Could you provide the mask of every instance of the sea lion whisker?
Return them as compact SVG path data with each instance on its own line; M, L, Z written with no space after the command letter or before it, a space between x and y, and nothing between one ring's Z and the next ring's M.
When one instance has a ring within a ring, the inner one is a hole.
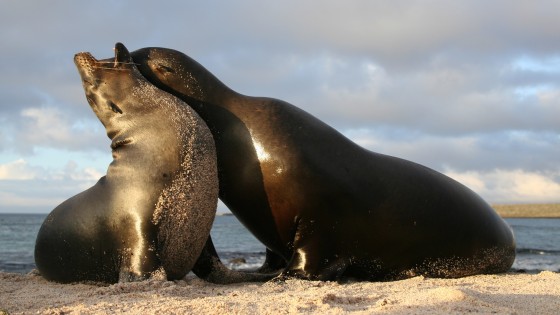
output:
M96 69L110 70L119 71L126 71L130 69L119 68L103 67L98 67L100 66L96 67Z
M116 62L110 61L112 62L106 61L99 61L96 63L101 64L125 64L140 65L140 64L132 62Z

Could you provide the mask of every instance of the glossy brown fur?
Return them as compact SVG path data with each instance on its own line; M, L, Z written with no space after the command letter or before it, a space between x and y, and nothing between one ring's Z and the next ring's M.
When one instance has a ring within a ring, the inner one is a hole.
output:
M457 277L475 274L504 272L510 268L515 256L515 244L512 231L490 206L469 189L448 177L418 164L398 158L371 152L360 147L329 126L297 107L277 99L244 96L230 89L194 60L177 51L161 48L145 48L133 52L132 56L141 73L155 85L181 98L194 108L210 128L216 144L220 185L220 198L236 216L269 250L270 257L280 257L276 263L284 261L288 264L281 276L309 279L336 280L349 277L365 280L388 280L420 275L440 277Z
M75 62L81 75L86 96L92 109L105 127L111 141L113 160L104 176L94 186L62 203L49 214L38 233L35 250L35 260L40 273L48 280L67 282L88 280L105 282L130 281L146 279L154 272L161 269L170 280L182 278L192 269L204 246L212 225L218 197L216 154L213 139L206 125L195 112L179 99L153 86L136 69L126 48L121 44L115 46L115 60L98 61L88 53L80 53L75 56Z

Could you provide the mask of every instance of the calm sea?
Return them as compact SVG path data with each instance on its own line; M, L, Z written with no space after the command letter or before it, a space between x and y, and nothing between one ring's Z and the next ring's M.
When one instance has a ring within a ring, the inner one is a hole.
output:
M528 271L545 270L560 272L560 219L509 219L505 220L512 226L516 237L518 251L516 260L513 266L514 269L523 269ZM42 214L0 214L0 271L26 273L35 267L33 256L34 244L37 233L46 215ZM217 216L211 233L216 247L223 262L231 268L254 268L260 266L264 260L264 248L237 220L234 216Z

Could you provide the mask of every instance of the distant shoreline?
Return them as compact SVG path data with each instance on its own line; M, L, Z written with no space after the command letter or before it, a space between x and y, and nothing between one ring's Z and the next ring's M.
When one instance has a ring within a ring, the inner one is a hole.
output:
M552 204L496 204L492 206L501 217L506 218L560 218L560 203L554 203ZM233 216L233 213L218 213L217 216Z
M498 213L501 217L506 218L560 218L560 203L553 204L509 204L491 205Z

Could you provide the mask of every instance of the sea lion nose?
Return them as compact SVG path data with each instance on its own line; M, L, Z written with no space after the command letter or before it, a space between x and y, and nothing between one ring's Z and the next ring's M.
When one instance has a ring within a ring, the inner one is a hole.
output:
M88 52L80 52L76 54L75 53L74 60L76 64L88 64L90 65L97 62L97 60Z
M81 76L82 76L82 79L85 79L92 74L92 71L95 66L97 62L97 61L90 53L86 52L81 52L74 55L74 62L79 71Z

